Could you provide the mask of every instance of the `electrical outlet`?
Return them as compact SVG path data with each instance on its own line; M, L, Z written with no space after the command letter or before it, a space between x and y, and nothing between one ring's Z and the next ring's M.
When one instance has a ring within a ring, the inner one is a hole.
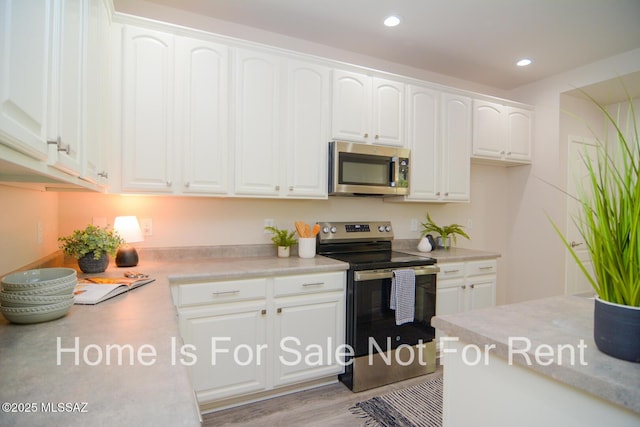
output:
M410 224L410 231L418 231L418 220L414 218L412 218Z
M152 218L144 218L140 220L140 224L143 232L143 236L152 236L153 232Z
M473 228L473 223L472 219L468 219L467 223L467 227L469 230Z
M273 227L275 226L275 222L274 219L267 218L269 219L264 219L263 223L263 227ZM264 232L264 234L270 234L271 232L265 229Z

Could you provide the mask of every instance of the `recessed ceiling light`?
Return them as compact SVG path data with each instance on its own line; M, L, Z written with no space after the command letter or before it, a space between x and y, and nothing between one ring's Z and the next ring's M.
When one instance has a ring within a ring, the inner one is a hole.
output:
M520 67L524 67L529 65L533 62L532 59L526 58L524 58L517 61L516 65Z
M388 27L394 27L400 24L400 19L398 16L392 15L387 17L386 17L384 21L384 25Z

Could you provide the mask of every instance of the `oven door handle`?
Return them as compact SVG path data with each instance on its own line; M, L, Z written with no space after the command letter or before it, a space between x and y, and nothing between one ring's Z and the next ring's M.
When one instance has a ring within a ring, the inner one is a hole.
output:
M372 280L389 279L393 277L393 273L394 269L383 269L379 270L355 271L354 274L354 281L356 282ZM438 266L432 265L434 266L425 266L414 268L415 274L417 276L431 275L436 274L440 270Z

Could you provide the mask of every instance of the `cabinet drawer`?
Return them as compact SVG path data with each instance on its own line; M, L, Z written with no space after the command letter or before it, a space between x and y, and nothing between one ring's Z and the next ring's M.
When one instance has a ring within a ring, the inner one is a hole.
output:
M345 289L346 283L345 272L333 272L331 273L289 276L279 277L275 278L274 295L277 296L334 291L340 291Z
M437 280L444 280L452 278L457 278L464 277L465 273L465 267L464 263L447 263L443 264L438 264L440 270L437 276Z
M496 260L485 260L481 261L475 261L467 263L467 276L474 276L490 274L496 274L497 270L497 264Z
M254 279L199 283L180 285L178 291L178 306L223 303L254 299L262 299L266 298L267 279L263 278Z

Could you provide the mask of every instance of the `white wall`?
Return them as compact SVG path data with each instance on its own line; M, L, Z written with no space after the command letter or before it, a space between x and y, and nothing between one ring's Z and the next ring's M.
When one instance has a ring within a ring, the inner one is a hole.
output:
M640 70L640 48L532 84L513 91L512 95L522 101L536 106L536 115L532 169L511 168L508 175L509 185L508 209L509 225L507 250L510 256L506 271L508 283L506 301L515 302L564 293L564 266L566 251L547 218L546 213L564 228L566 211L566 204L563 194L545 182L564 188L566 181L567 136L569 131L578 132L579 124L563 124L571 118L561 112L561 94L577 88L612 79ZM578 114L585 112L584 107L578 107L580 103L566 105L579 108Z
M58 224L58 194L0 185L0 276L8 273L47 255L57 250ZM42 235L41 243L38 243L38 224L40 224Z

